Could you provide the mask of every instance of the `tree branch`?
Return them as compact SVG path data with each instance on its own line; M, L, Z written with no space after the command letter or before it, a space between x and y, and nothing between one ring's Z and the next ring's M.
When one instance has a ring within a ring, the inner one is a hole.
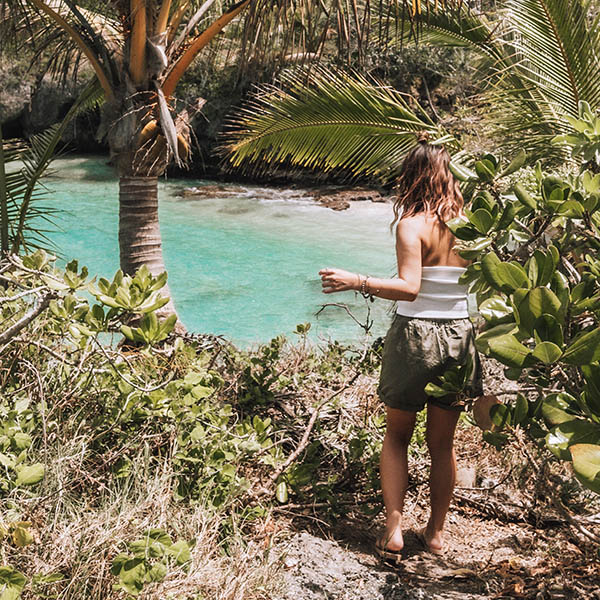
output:
M48 306L50 302L56 295L53 293L47 293L37 305L13 325L0 334L0 344L4 344L10 340L15 336L25 327L41 314Z

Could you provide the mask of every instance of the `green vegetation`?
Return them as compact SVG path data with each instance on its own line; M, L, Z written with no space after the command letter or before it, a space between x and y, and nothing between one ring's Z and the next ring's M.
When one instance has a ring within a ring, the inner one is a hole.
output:
M133 278L118 272L112 281L90 279L86 270L73 261L63 270L55 269L47 253L40 251L4 262L0 281L4 287L0 308L4 327L0 339L3 425L0 434L1 487L3 494L2 543L7 559L5 578L17 598L19 592L57 594L62 598L79 598L92 591L95 580L88 575L101 564L110 563L113 576L102 581L104 598L113 584L134 596L147 588L158 593L163 579L192 578L207 554L224 564L245 552L241 536L269 518L270 508L280 502L325 502L332 515L339 514L348 498L370 512L379 511L377 462L384 420L380 411L362 414L359 403L342 417L337 410L346 393L373 396L375 390L362 379L378 367L378 355L371 348L359 353L335 343L322 352L306 345L307 325L298 326L299 345L289 346L281 336L253 353L242 352L217 338L201 337L186 339L170 335L175 320L155 317L166 299L159 294L167 276L154 278L143 268ZM64 535L69 526L88 530L62 561L40 554L40 546ZM211 582L196 584L196 592L226 599L235 595L216 596ZM85 527L85 514L106 515L108 525L94 521ZM259 578L270 569L267 555L257 558ZM104 530L99 539L87 539L91 526ZM174 526L170 518L190 519L191 526ZM134 507L143 504L149 512L140 517ZM246 597L263 597L254 587ZM205 519L207 531L198 527L197 519Z
M414 16L404 23L395 4L382 15L370 1L345 11L343 3L305 2L299 14L297 3L238 2L221 14L221 3L119 2L114 14L98 3L58 3L56 12L36 1L9 3L55 39L69 37L89 58L105 94L104 125L123 180L122 199L136 196L130 181L151 175L153 185L131 204L133 219L124 225L125 238L142 225L136 215L150 215L146 225L157 230L156 178L172 159L186 161L190 151L189 112L170 98L180 78L190 95L205 90L226 96L278 74L277 85L265 86L233 116L233 129L225 143L232 167L264 175L282 164L390 185L416 132L425 129L454 153L453 170L470 202L465 216L451 222L463 256L473 261L464 279L475 293L485 326L477 341L481 352L500 361L521 389L490 410L494 428L483 437L499 450L518 444L536 478L531 507L544 490L576 530L597 544L600 538L571 516L570 505L593 504L600 493L600 125L599 18L584 0L502 0L499 11L486 15L462 8ZM0 546L0 600L107 598L265 599L272 598L278 564L270 552L278 532L272 516L280 509L318 507L320 520L343 517L349 506L369 517L381 511L377 465L385 421L375 393L380 343L358 349L334 342L317 349L306 341L310 324L297 325L292 345L281 335L253 351L242 351L217 337L176 333L176 316L163 314L169 299L156 236L150 240L157 263L149 269L134 257L111 280L95 280L74 260L61 270L41 247L46 241L38 219L48 219L38 185L77 103L64 123L26 143L2 141L0 157L0 415ZM479 79L477 99L496 152L475 152L436 112L430 91L441 82L440 68L472 59ZM459 392L472 366L461 364L429 387L432 396ZM421 44L437 44L431 66L422 51L393 46L412 43L417 22ZM91 86L79 102L84 106L99 102L98 89ZM389 86L390 81L419 92L419 102ZM423 453L423 421L416 428L415 456ZM195 71L188 62L214 40ZM167 55L167 64L151 62L149 48ZM379 82L360 74L365 69L386 80Z
M587 487L600 494L600 369L597 364L600 357L600 264L597 257L600 228L600 175L595 173L598 169L598 140L600 136L600 117L591 110L589 104L580 102L578 118L569 118L574 131L554 138L556 144L567 144L586 160L579 169L565 174L545 173L539 164L524 179L521 167L525 159L524 153L503 168L496 156L487 153L474 162L474 171L462 170L462 179L475 184L471 203L465 215L448 223L461 243L461 255L474 261L463 278L476 293L480 312L486 321L486 329L477 339L479 350L507 365L507 375L534 392L519 394L513 404L493 407L492 418L499 429L522 426L561 460L572 461L575 476ZM499 446L508 438L503 432L488 433L488 439Z

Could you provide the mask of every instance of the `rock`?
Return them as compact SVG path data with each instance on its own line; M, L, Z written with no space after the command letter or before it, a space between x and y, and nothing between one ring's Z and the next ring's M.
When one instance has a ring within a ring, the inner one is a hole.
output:
M2 93L0 97L0 125L15 120L22 115L30 102L33 86L33 82L22 72L15 66L0 67L0 89L2 89Z
M210 198L216 198L229 197L234 194L241 194L247 192L244 188L237 186L218 185L197 186L183 189L183 190L179 195L183 197Z
M28 109L23 115L23 130L26 137L43 131L62 120L80 93L81 86L70 84L63 86L52 79L49 75L45 75L38 83L33 93Z
M476 468L473 466L467 465L469 466L458 467L456 474L456 486L466 488L471 488L475 487L476 481Z
M334 210L344 210L350 207L350 202L362 201L381 202L388 201L389 196L384 196L378 191L373 189L356 187L344 188L326 187L312 191L316 201L325 206Z
M348 209L350 206L350 202L335 197L325 196L318 199L319 203L325 207L337 211L342 211Z

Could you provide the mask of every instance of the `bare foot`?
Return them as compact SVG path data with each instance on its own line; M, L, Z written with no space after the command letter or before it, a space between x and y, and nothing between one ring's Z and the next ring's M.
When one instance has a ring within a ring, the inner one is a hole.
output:
M432 532L428 524L425 528L417 532L417 536L426 548L428 550L433 554L440 555L444 553L444 547L442 533L441 531L436 532Z
M380 548L394 552L398 552L402 550L404 546L404 542L403 538L401 525L397 523L386 525L386 530L382 536L378 539L377 544Z

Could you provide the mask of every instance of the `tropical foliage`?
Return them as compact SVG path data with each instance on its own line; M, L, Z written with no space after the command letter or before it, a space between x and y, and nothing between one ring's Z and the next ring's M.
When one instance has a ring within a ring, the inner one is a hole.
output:
M0 277L4 288L0 300L0 377L2 381L0 447L0 489L4 498L0 518L0 542L5 557L0 577L16 599L22 591L74 599L87 596L97 579L80 568L95 556L111 563L112 576L105 577L96 597L121 597L120 589L134 596L158 588L163 580L188 577L188 572L202 567L190 532L184 536L171 522L164 523L159 514L146 514L139 529L129 522L98 543L86 538L77 542L89 549L66 564L48 557L47 562L60 565L59 571L35 570L29 559L47 543L56 550L50 523L28 518L32 501L47 515L67 511L69 520L83 502L88 515L106 502L120 514L139 490L161 480L163 510L192 512L199 504L215 523L216 536L203 551L233 553L237 527L251 528L268 516L268 506L293 501L326 502L334 515L342 511L344 498L360 498L368 512L378 507L377 459L382 436L382 414L326 420L347 395L367 394L360 378L378 367L378 355L373 351L357 352L335 343L321 352L306 345L307 325L298 326L299 347L290 349L282 336L249 354L213 337L172 337L174 320L155 316L166 300L160 293L167 277L152 277L144 267L131 277L118 272L112 280L94 279L75 260L60 270L43 250L33 254L3 261ZM195 579L195 593L204 589L211 598L211 582ZM289 414L279 409L284 398L296 408ZM201 536L206 523L195 532Z
M477 58L477 72L484 91L477 101L485 108L485 122L499 142L499 149L509 154L525 148L529 161L566 159L564 148L550 144L555 135L566 133L570 128L569 119L577 118L578 102L585 101L595 110L600 104L600 27L589 3L582 0L503 0L493 20L464 6L460 12L441 11L415 17L419 27L419 44L443 45L469 49ZM389 177L414 138L410 133L421 128L439 137L446 135L444 128L408 99L376 82L368 82L362 77L341 72L319 72L309 75L301 72L283 77L282 89L263 87L256 96L232 116L225 143L229 164L265 169L278 162L320 169L341 168L354 175ZM411 29L408 24L397 33L396 41L409 44ZM451 150L459 148L457 143L449 145Z
M476 295L480 313L486 322L485 330L477 338L478 349L506 365L508 378L518 380L529 391L518 394L514 403L498 405L491 410L497 431L486 434L489 441L500 446L508 437L500 430L522 427L561 460L572 461L575 476L587 487L600 494L600 281L600 264L598 257L600 226L600 177L595 160L600 118L583 101L579 107L579 118L570 120L576 132L555 138L555 143L573 145L595 164L592 170L584 163L580 171L565 175L544 172L539 162L533 170L522 170L524 155L503 169L497 157L488 153L475 162L475 171L463 171L463 177L476 185L467 215L453 220L448 224L460 241L460 255L473 261L463 278Z
M564 158L559 147L551 147L552 137L569 129L569 117L576 119L579 101L588 102L593 109L600 107L600 39L599 16L589 0L501 0L491 18L463 7L460 13L433 13L426 19L416 16L421 29L421 43L468 48L477 58L477 70L486 90L479 100L486 106L486 118L494 127L502 146L510 153L525 147L531 159L547 160L553 157ZM397 42L410 43L409 29L397 37Z

